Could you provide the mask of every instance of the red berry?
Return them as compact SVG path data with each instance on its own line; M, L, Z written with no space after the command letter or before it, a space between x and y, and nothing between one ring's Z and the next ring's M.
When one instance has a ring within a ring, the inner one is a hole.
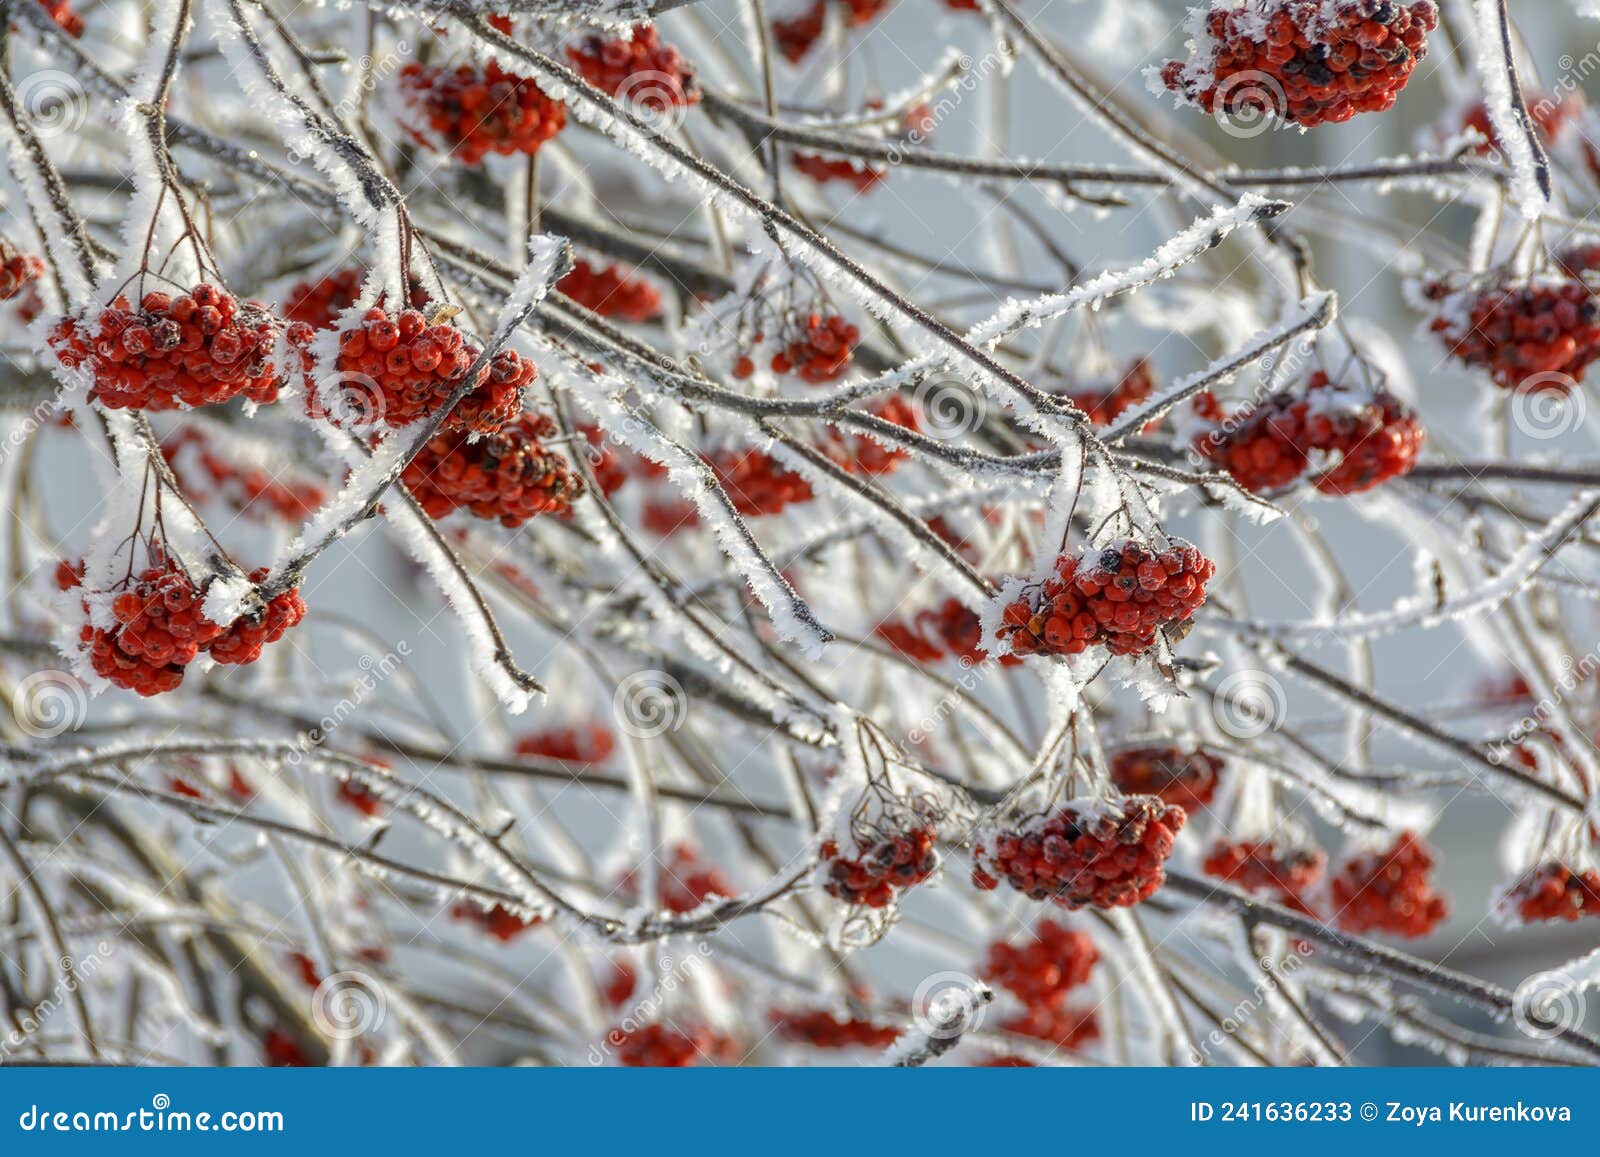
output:
M566 48L566 53L574 68L589 83L615 97L627 98L650 111L659 112L669 108L689 106L699 102L700 97L693 75L675 48L661 43L656 28L650 25L634 25L630 39L608 38L592 33Z
M1330 883L1335 920L1342 929L1359 934L1377 930L1413 938L1426 935L1447 918L1449 911L1447 900L1435 891L1428 877L1435 862L1426 844L1412 832L1404 832L1389 850L1360 855L1347 862Z
M853 858L846 858L836 841L828 840L820 848L824 892L844 903L878 909L889 907L899 892L924 882L937 870L940 860L936 848L937 832L931 827L921 827L883 836Z
M1587 367L1600 357L1600 306L1587 282L1576 276L1543 276L1523 281L1504 276L1488 284L1458 287L1439 279L1423 284L1424 296L1439 303L1440 312L1429 328L1440 335L1453 355L1466 365L1486 369L1498 386L1512 391L1566 393L1584 378Z
M1100 954L1088 933L1067 928L1049 919L1043 919L1034 927L1031 937L1020 945L1001 940L991 945L982 973L983 977L1007 989L1030 1008L1053 1009L1059 1007L1072 990L1088 982Z
M402 472L401 481L431 518L439 519L462 507L478 518L498 520L505 527L516 528L540 513L569 514L572 501L582 494L583 484L563 455L545 448L540 439L555 434L554 424L545 416L526 415L498 432L472 440L469 431L441 433L433 438Z
M1232 842L1224 840L1215 843L1203 864L1203 873L1252 892L1269 894L1297 910L1310 911L1304 894L1320 879L1326 863L1326 857L1321 850L1289 843L1282 846L1270 840Z
M811 485L805 478L779 464L773 456L760 449L735 450L731 449L713 453L707 457L708 463L739 514L752 517L779 513L788 505L812 501L814 495Z
M820 1049L837 1049L858 1048L883 1049L894 1043L900 1036L900 1029L853 1018L840 1019L836 1014L825 1010L794 1010L772 1009L767 1016L777 1035L787 1040Z
M1199 748L1187 749L1169 745L1158 745L1122 749L1109 756L1110 777L1117 788L1125 793L1155 795L1167 803L1191 812L1207 806L1214 796L1224 760Z
M543 143L557 135L565 125L566 105L545 95L533 79L511 75L492 60L481 68L465 64L451 70L412 62L402 68L399 85L404 107L404 127L421 146L451 153L467 165L476 165L490 153L507 156L536 153Z
M651 284L634 276L622 266L614 265L597 268L586 260L578 259L570 271L558 281L556 287L560 292L586 308L604 317L614 317L636 323L650 321L659 317L662 311L660 294Z
M1600 869L1575 870L1561 863L1549 862L1529 870L1512 885L1497 903L1500 910L1528 922L1563 920L1570 922L1585 917L1600 916Z

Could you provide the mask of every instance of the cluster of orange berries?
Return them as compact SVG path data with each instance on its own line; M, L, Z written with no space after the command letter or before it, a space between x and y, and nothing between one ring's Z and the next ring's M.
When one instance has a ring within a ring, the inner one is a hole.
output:
M907 450L897 446L889 446L865 433L847 435L837 427L830 426L819 447L822 453L852 474L876 477L891 473L910 456ZM868 406L868 411L878 417L912 432L920 430L921 422L915 405L902 395L896 394Z
M997 941L990 946L982 973L984 978L1007 989L1029 1008L1058 1009L1072 990L1088 982L1100 956L1092 938L1085 932L1046 919L1038 922L1026 942L1016 946L1008 941Z
M1319 849L1290 843L1282 846L1270 839L1237 841L1220 840L1213 845L1201 867L1205 874L1252 892L1272 895L1297 911L1310 912L1305 895L1321 878L1326 862L1326 855Z
M984 834L974 846L972 882L977 889L992 890L1003 880L1033 900L1050 900L1072 909L1130 907L1148 898L1166 882L1165 865L1186 818L1184 811L1152 796L1127 796L1116 802L1070 803L1049 814L1032 819L1021 826Z
M615 1052L618 1063L626 1067L688 1067L698 1063L733 1060L738 1058L737 1044L730 1038L703 1025L674 1026L652 1023L630 1030L614 1029L607 1036L607 1043Z
M319 395L320 374L333 369L346 384L354 382L377 391L377 397L357 399L358 419L365 425L378 418L397 428L427 417L449 400L480 352L456 326L443 322L430 323L421 310L409 309L393 314L381 306L366 310L359 323L338 333L338 353L333 367L320 366L312 343L318 332L306 323L291 323L286 334L307 379L306 404L310 415L344 423L346 415L327 412ZM509 348L497 352L472 388L453 409L442 427L447 431L466 430L478 434L496 432L522 412L523 393L537 375L533 363Z
M248 664L260 657L263 646L276 640L305 617L306 607L296 590L288 590L268 601L258 622L244 615L226 627L207 618L203 611L208 584L197 584L177 562L158 552L146 568L114 595L109 608L116 625L107 629L85 621L79 635L93 670L114 685L147 697L171 691L181 685L187 667L204 651L220 664ZM55 577L61 590L82 588L83 566L61 562ZM267 577L264 568L251 575L253 583Z
M1136 541L1057 557L1053 578L1024 588L1003 610L997 634L1018 655L1074 655L1101 644L1114 655L1139 655L1154 647L1157 630L1189 620L1204 601L1206 585L1215 574L1215 565L1191 544L1173 538L1160 551Z
M987 657L979 614L951 595L935 607L922 609L906 620L885 621L877 625L874 633L901 654L919 663L933 663L953 656L966 665L977 665ZM1016 665L1022 661L1015 656L1006 654L1000 661L1005 665Z
M1316 467L1313 486L1322 493L1339 496L1363 492L1408 473L1415 466L1426 432L1413 410L1383 389L1342 389L1324 371L1316 371L1308 380L1303 395L1283 393L1225 416L1217 399L1208 393L1195 399L1194 414L1215 427L1194 441L1195 452L1226 470L1243 488L1260 494L1292 485Z
M458 509L467 509L474 517L499 521L502 526L514 529L539 514L569 515L572 501L583 493L583 483L564 456L547 448L541 440L555 434L554 422L545 415L525 414L497 432L474 438L469 430L448 430L435 435L405 467L400 480L431 518L438 519Z
M1600 916L1600 870L1592 869L1577 871L1563 864L1552 862L1533 868L1516 881L1501 899L1500 906L1525 921L1536 922L1559 920L1574 921L1582 917Z
M804 477L782 465L772 454L758 448L717 450L707 456L707 462L738 513L750 517L779 514L789 505L812 501L814 494L811 485Z
M1207 806L1214 798L1224 760L1200 748L1184 748L1173 745L1149 745L1120 749L1109 756L1109 774L1114 785L1123 793L1157 796L1166 803L1191 812Z
M1108 426L1128 410L1145 401L1153 394L1155 386L1153 371L1149 359L1139 358L1126 368L1116 382L1107 388L1070 393L1069 397L1075 405L1086 413L1091 423L1096 426Z
M177 295L156 291L145 293L136 309L125 296L118 296L109 307L94 307L61 317L47 338L60 363L69 370L84 369L93 379L92 397L107 407L164 410L213 404L241 395L256 403L275 401L280 377L272 360L279 327L267 309L253 302L240 303L224 289L202 282L187 293Z
M84 30L83 18L72 9L68 0L39 0L40 5L55 24L69 36L75 39L80 38Z
M630 39L589 34L567 47L566 53L574 68L587 82L615 97L624 97L653 112L693 105L701 99L692 74L676 48L661 43L656 28L650 25L634 25Z
M815 154L794 153L791 159L792 166L803 175L820 184L837 181L849 185L859 193L870 191L888 176L887 170L845 158L830 158Z
M932 827L917 827L898 834L878 839L854 858L846 858L837 841L829 840L821 844L820 855L825 871L823 889L829 895L845 903L877 909L889 907L898 891L910 888L927 880L939 867L939 857L935 847L937 834Z
M1426 52L1426 35L1438 26L1438 10L1432 0L1415 0L1407 5L1393 0L1270 0L1248 5L1215 0L1203 18L1204 35L1190 61L1169 61L1160 72L1163 85L1214 116L1271 115L1301 127L1343 122L1359 113L1388 110Z
M1356 934L1376 930L1413 938L1426 935L1449 916L1448 901L1434 889L1429 877L1435 861L1428 846L1412 832L1403 832L1390 849L1354 856L1331 881L1331 896L1338 926Z
M594 765L602 763L613 754L616 744L612 731L596 721L582 724L549 729L522 737L515 745L514 753L582 765Z
M255 518L269 513L286 522L299 523L326 501L327 491L323 486L304 480L275 476L260 466L241 466L222 455L205 431L188 425L162 441L161 450L185 490L195 492L189 469L190 462L197 463L207 482L206 492L220 498L236 511Z
M509 943L517 939L530 929L542 923L542 918L535 916L526 918L497 902L489 907L463 901L453 906L451 912L452 918L474 924L491 936L503 943Z
M1468 366L1486 369L1499 387L1515 391L1567 393L1582 378L1588 366L1600 357L1600 307L1590 286L1579 277L1541 277L1526 281L1507 277L1484 287L1457 288L1444 279L1429 280L1421 287L1425 298L1441 304L1441 311L1429 327L1443 338L1452 355Z
M477 165L490 153L506 156L521 154L532 155L565 127L566 105L547 96L533 79L507 73L493 59L481 68L465 64L450 69L413 62L402 68L399 86L407 117L405 128L419 145L450 152L466 165Z
M720 869L703 861L694 847L685 843L675 845L670 860L659 868L659 903L664 910L679 915L695 910L713 896L730 897L737 894L737 890ZM637 875L631 869L619 882L619 892L631 895L637 892Z
M860 339L860 329L839 316L810 313L794 327L786 337L782 349L772 357L770 364L773 371L782 374L792 374L811 384L824 384L838 379L850 367L854 349ZM747 353L734 360L733 377L743 380L750 377L755 371L754 361ZM752 340L759 343L763 337L758 334Z
M900 1036L900 1029L854 1018L842 1018L826 1010L798 1010L774 1009L769 1014L769 1020L778 1036L790 1041L821 1049L869 1048L883 1049L894 1043Z
M39 293L39 286L48 268L40 256L12 252L0 242L0 301L16 301L19 317L25 323L30 322L42 312L43 303Z
M604 317L640 323L657 319L662 313L661 294L649 282L634 276L621 265L598 267L580 258L556 284L557 290L580 305Z
M301 281L291 289L283 311L286 322L301 322L318 329L332 326L340 313L354 305L358 298L365 273L358 267L344 266L313 281Z

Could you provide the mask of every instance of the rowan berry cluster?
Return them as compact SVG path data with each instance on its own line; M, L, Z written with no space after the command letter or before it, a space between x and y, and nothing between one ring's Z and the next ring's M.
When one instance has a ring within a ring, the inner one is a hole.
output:
M205 432L193 425L181 429L161 442L161 451L185 490L192 493L208 493L217 497L242 514L259 518L269 513L288 523L299 524L325 501L328 493L323 486L309 481L273 475L260 466L240 465L225 457ZM205 481L202 487L193 469L196 464Z
M1585 106L1582 93L1573 93L1563 100L1557 101L1552 95L1535 91L1524 91L1524 97L1529 114L1541 138L1546 145L1552 144L1563 135L1565 130L1582 116ZM1485 101L1476 101L1461 113L1459 125L1461 130L1472 130L1485 139L1473 152L1478 156L1490 156L1500 153L1501 146Z
M618 1064L628 1067L688 1067L698 1063L737 1059L738 1051L736 1044L732 1039L703 1025L668 1027L657 1022L630 1030L614 1029L607 1036L607 1044L615 1050Z
M84 30L84 22L81 16L72 9L68 0L39 0L40 5L55 24L69 36L75 39L80 38Z
M891 473L910 456L905 448L889 446L865 433L847 435L837 427L830 426L819 447L826 456L852 474L876 477ZM867 411L878 417L913 432L920 430L920 419L913 402L896 393L881 402L871 404Z
M1499 902L1500 908L1527 922L1540 922L1557 920L1574 921L1582 917L1600 916L1600 869L1575 870L1559 862L1548 862L1528 871L1511 886Z
M707 456L707 461L738 513L750 517L779 514L788 506L811 501L815 495L811 486L804 477L780 464L771 454L759 448L719 450Z
M1202 865L1203 873L1251 892L1269 894L1300 911L1309 910L1305 898L1307 891L1321 879L1327 858L1321 850L1296 844L1279 845L1275 841L1264 839L1239 841L1220 840L1213 845Z
M1394 0L1268 0L1254 4L1211 0L1188 61L1170 60L1159 73L1164 86L1217 117L1270 115L1302 127L1343 122L1360 113L1388 110L1426 52L1426 35L1438 26L1438 10L1432 0L1403 4Z
M829 895L845 903L876 909L886 908L894 901L897 891L910 888L925 881L937 870L940 861L936 848L937 833L932 827L917 827L875 841L854 858L847 858L836 840L824 841L819 852L824 869L823 889Z
M1125 794L1158 796L1165 803L1193 812L1208 805L1213 800L1224 760L1198 747L1186 748L1170 745L1149 745L1120 749L1109 756L1109 772L1113 784Z
M1152 796L1127 796L1115 802L1085 801L1070 803L1017 827L984 833L973 848L973 886L990 891L1003 880L1035 901L1051 900L1074 910L1088 906L1103 909L1133 906L1155 893L1165 881L1165 865L1186 818L1184 811Z
M1423 297L1439 304L1440 312L1430 324L1456 358L1468 366L1486 369L1499 387L1515 391L1569 393L1572 383L1581 382L1588 366L1600 357L1600 305L1588 283L1576 277L1539 276L1525 281L1506 277L1483 287L1457 287L1439 278L1423 284Z
M791 374L810 384L824 384L837 380L850 367L854 348L860 340L860 329L840 316L810 313L786 335L783 349L774 355L770 364L774 373Z
M868 192L884 180L888 174L886 169L858 162L850 158L830 158L815 154L794 153L791 159L792 167L803 175L820 184L837 181L850 186L858 193Z
M978 665L988 657L983 641L982 627L978 614L952 595L934 607L920 610L908 619L881 622L875 629L875 634L904 656L920 663L930 663L953 657L968 666ZM1004 665L1016 665L1022 661L1016 656L1006 655L999 660Z
M358 298L365 274L359 267L346 266L329 273L314 281L299 282L290 291L284 309L285 318L289 323L300 322L317 329L331 327L342 312L354 305Z
M592 85L613 96L626 97L652 112L693 105L701 99L692 73L675 47L661 43L657 29L651 25L634 25L630 39L589 34L568 47L566 53L575 70Z
M1030 1009L1058 1009L1072 990L1088 982L1100 955L1093 940L1087 933L1044 919L1036 924L1030 937L1020 946L1001 940L990 945L982 974L984 978L1007 989Z
M525 414L499 431L473 439L469 430L441 431L405 467L400 480L431 518L439 519L458 509L465 509L479 519L498 520L503 527L514 528L541 514L568 515L574 499L582 495L583 483L564 456L545 447L541 439L555 434L554 423L544 415Z
M1099 1038L1101 1034L1097 1018L1093 1009L1035 1006L1002 1021L1000 1027L1003 1031L1033 1038L1069 1051L1075 1050Z
M720 869L703 861L694 847L680 842L673 849L671 858L659 868L659 905L668 912L683 914L697 909L713 896L730 897L737 894L737 890ZM631 895L637 893L637 874L630 869L619 882L619 891Z
M533 79L507 73L493 59L481 68L465 64L451 69L409 62L401 71L399 86L405 112L404 126L419 145L449 152L466 165L476 165L491 153L506 156L521 154L532 155L565 127L566 105L547 96Z
M204 592L176 562L159 555L111 601L110 610L116 626L104 629L86 621L79 634L95 672L115 685L147 697L175 690L182 682L187 665L223 634L224 628L203 615ZM68 588L81 586L80 571L58 567L57 582Z
M574 764L593 765L602 763L611 756L615 749L615 738L610 730L598 722L590 722L582 724L549 729L524 736L515 745L515 754L551 759Z
M21 298L24 305L30 304L30 298L37 302L38 294L37 286L47 272L47 267L41 256L11 252L6 246L0 243L0 301L12 301ZM32 317L24 317L25 322Z
M1004 608L997 634L1017 654L1075 655L1100 644L1116 655L1140 655L1155 646L1157 630L1187 621L1204 601L1206 585L1215 573L1215 565L1192 544L1173 538L1160 550L1135 541L1058 556L1054 578L1026 587Z
M1259 494L1293 485L1315 469L1313 486L1322 493L1340 496L1367 491L1413 469L1426 435L1421 423L1411 408L1383 389L1342 388L1320 369L1311 375L1301 396L1283 393L1224 417L1217 399L1207 393L1196 399L1195 415L1217 425L1193 442L1197 453L1225 469L1244 488Z
M525 918L499 903L487 907L463 901L454 905L451 912L452 918L474 924L502 943L509 943L517 939L530 929L542 923L543 919L537 916Z
M60 318L47 339L63 367L88 372L93 382L91 397L110 409L166 410L220 403L240 394L258 404L276 400L279 379L273 356L279 325L264 307L252 302L241 303L225 290L203 282L182 295L148 291L134 308L125 296L118 296L109 306L83 309Z
M1347 862L1331 881L1331 893L1338 925L1347 931L1359 934L1374 930L1410 937L1425 936L1449 916L1447 900L1435 890L1429 877L1435 861L1427 845L1412 832L1404 832L1388 850L1359 855Z
M825 28L826 8L825 0L814 0L805 9L793 17L777 19L772 22L774 46L789 64L797 64L808 54L811 48L821 36Z
M579 304L603 317L616 318L635 323L648 322L660 317L662 310L661 296L657 289L644 279L635 277L621 265L598 267L583 259L574 261L573 268L557 282L556 289Z
M769 1020L777 1034L787 1040L820 1049L868 1048L883 1049L894 1043L900 1036L900 1029L854 1018L841 1019L828 1010L797 1010L776 1009L769 1011Z
M320 366L312 343L318 332L305 323L293 323L286 334L306 379L306 403L308 414L337 423L369 424L379 419L397 428L425 418L442 406L457 389L480 351L456 326L443 321L431 324L420 309L406 309L394 315L381 306L368 309L356 325L338 332L338 353L333 367ZM533 363L509 348L496 352L471 390L458 403L444 422L445 431L467 430L479 434L496 432L522 412L523 393L537 375ZM370 383L377 397L356 399L354 416L328 411L320 394L321 374L333 369L342 383Z
M1108 387L1070 393L1069 397L1075 405L1086 413L1091 423L1096 426L1108 426L1128 410L1147 400L1154 393L1155 383L1152 368L1148 359L1140 358L1129 365L1117 380Z
M268 600L259 619L241 616L209 644L208 652L213 660L219 664L244 665L255 662L260 656L265 645L276 642L290 629L303 621L307 608L297 588L290 588ZM260 568L249 575L252 583L260 584L268 575L267 568Z

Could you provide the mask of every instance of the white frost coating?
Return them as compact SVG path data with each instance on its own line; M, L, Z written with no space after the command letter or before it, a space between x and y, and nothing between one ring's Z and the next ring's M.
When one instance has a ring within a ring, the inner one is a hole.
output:
M1477 73L1482 87L1485 107L1499 145L1511 167L1511 200L1518 213L1529 222L1538 220L1550 209L1550 202L1540 185L1538 166L1533 147L1518 115L1512 91L1511 64L1504 53L1501 32L1502 0L1473 0Z
M229 626L245 613L247 598L255 589L247 576L240 571L229 575L216 577L209 584L202 606L202 612L207 619L222 626Z

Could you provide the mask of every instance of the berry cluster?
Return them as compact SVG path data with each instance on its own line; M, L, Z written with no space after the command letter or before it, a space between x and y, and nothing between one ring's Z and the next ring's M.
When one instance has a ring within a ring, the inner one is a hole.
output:
M1388 110L1426 52L1426 34L1438 26L1438 11L1432 0L1403 4L1393 0L1265 0L1257 5L1215 0L1203 15L1203 33L1189 62L1170 60L1160 72L1164 86L1215 117L1269 115L1302 127L1343 122L1360 113Z
M1536 91L1525 91L1524 96L1530 117L1543 142L1548 146L1561 136L1568 126L1583 115L1584 101L1581 93L1574 92L1560 102L1549 94ZM1459 125L1460 130L1472 130L1485 139L1473 152L1478 156L1493 156L1501 151L1498 136L1493 127L1486 102L1478 101L1467 107L1461 115Z
M655 287L643 279L633 276L623 266L613 265L598 268L586 260L580 258L556 284L557 290L580 305L604 317L615 318L637 323L648 322L660 317L662 310L661 296Z
M849 185L858 193L869 192L888 176L887 170L858 162L849 158L830 158L815 154L794 153L791 159L792 166L803 175L820 184L836 181Z
M788 505L809 502L815 497L812 487L805 478L781 465L772 455L761 449L752 448L743 450L731 449L708 454L707 461L737 511L748 517L778 514Z
M1001 879L1034 900L1052 900L1074 910L1087 906L1103 909L1133 906L1150 896L1165 883L1165 864L1186 818L1184 811L1152 796L1128 796L1113 804L1090 801L1066 804L1054 813L1034 819L1018 828L985 834L974 847L972 882L982 890L994 889Z
M850 366L854 348L861 338L859 328L837 315L822 315L812 312L788 335L783 349L772 357L770 365L774 373L791 374L810 384L824 384L837 380Z
M279 326L269 313L256 303L241 303L221 288L201 282L187 294L145 293L136 309L121 295L109 306L62 316L47 338L64 368L86 370L93 378L92 397L109 408L165 410L219 403L241 394L254 402L272 402L278 394L278 374L272 358Z
M1127 794L1155 795L1165 803L1193 812L1208 805L1214 797L1224 760L1197 747L1185 749L1172 745L1153 745L1120 749L1109 756L1110 779L1117 788Z
M693 105L701 99L692 74L676 48L661 43L656 28L650 25L635 25L630 39L610 38L591 33L567 48L566 53L574 68L589 83L614 97L628 98L649 111L660 112L669 108Z
M1003 610L997 634L1018 655L1073 655L1100 644L1116 655L1142 654L1154 646L1157 630L1189 620L1204 601L1206 585L1215 573L1215 565L1191 544L1173 538L1165 549L1156 550L1136 541L1057 557L1054 578L1026 587Z
M1128 366L1117 381L1106 388L1070 393L1069 397L1073 404L1086 413L1091 423L1096 426L1108 426L1128 410L1145 401L1153 394L1155 386L1152 368L1148 359L1140 358Z
M399 84L404 107L414 119L404 126L419 145L450 152L467 165L476 165L490 152L501 155L532 154L565 127L566 105L547 96L532 79L508 74L492 59L482 69L466 64L452 69L409 63L402 69Z
M899 1029L853 1018L840 1020L834 1013L824 1010L791 1010L773 1009L769 1014L769 1020L777 1034L784 1039L822 1049L872 1048L883 1049L894 1043L900 1035Z
M983 977L1007 989L1031 1009L1052 1009L1060 1007L1070 991L1088 982L1100 955L1090 935L1046 919L1036 925L1030 938L1022 946L999 940L990 946L982 973Z
M808 7L794 17L774 20L772 26L774 45L788 63L797 64L805 57L824 31L826 12L825 0L814 0Z
M1500 901L1501 908L1512 912L1523 921L1538 922L1558 920L1575 921L1581 917L1600 916L1600 870L1592 869L1577 871L1561 863L1551 862L1539 866L1524 874L1507 892Z
M910 456L906 449L888 445L866 434L845 434L836 427L830 427L819 448L827 456L850 473L874 477L890 474ZM881 402L870 405L868 411L878 417L913 432L920 430L920 420L913 402L896 393Z
M220 664L247 665L258 660L265 645L277 641L291 628L299 624L308 610L297 588L291 588L268 600L259 621L242 615L209 645L208 652L213 660ZM250 574L251 581L258 584L268 576L267 568L261 568Z
M1327 858L1321 850L1292 844L1282 847L1270 840L1219 841L1211 849L1201 867L1205 874L1252 892L1270 894L1297 910L1306 911L1305 893L1321 878Z
M47 271L46 263L38 256L12 252L0 243L0 301L11 301L27 295L37 299L37 286Z
M430 323L420 309L407 309L394 314L379 306L366 311L359 323L338 333L338 352L334 369L344 383L371 383L378 396L356 398L351 420L368 425L379 418L394 428L404 426L428 416L448 400L480 352L456 326L444 322ZM479 434L496 432L522 412L523 393L537 375L533 363L511 349L501 349L490 361L477 384L458 403L442 427L448 431L465 429ZM309 415L341 423L347 416L327 413L318 392L318 366L312 343L318 332L305 323L294 323L288 328L288 342L299 351L301 366L307 378L306 403Z
M340 313L354 305L358 298L365 274L359 267L347 266L334 271L314 281L299 282L291 289L283 313L288 322L302 322L314 328L324 328L332 326Z
M1074 1050L1099 1038L1101 1029L1093 1009L1034 1006L1001 1022L1000 1028L1004 1031L1036 1039L1069 1051Z
M41 6L54 23L73 39L80 38L84 30L84 23L82 17L71 9L69 0L38 0Z
M704 1026L669 1027L656 1022L630 1030L614 1029L607 1036L607 1044L615 1050L618 1064L628 1067L688 1067L700 1062L737 1059L737 1047L731 1039Z
M1196 452L1225 469L1241 486L1256 493L1274 491L1297 482L1315 467L1314 487L1322 493L1341 496L1366 491L1413 469L1426 434L1414 411L1385 390L1347 389L1335 385L1326 373L1318 370L1308 379L1304 395L1281 394L1223 418L1218 400L1208 394L1196 399L1195 414L1218 425L1193 443Z
M473 439L466 430L443 432L431 439L401 473L401 482L431 518L438 519L462 507L478 518L495 520L512 529L540 514L568 515L583 486L565 457L546 448L540 440L555 433L554 424L546 415L524 415L498 432Z
M1587 367L1600 356L1600 307L1589 284L1579 278L1539 277L1523 282L1507 278L1482 288L1457 289L1441 279L1424 283L1423 296L1440 304L1440 312L1429 327L1440 334L1454 356L1468 366L1484 368L1502 389L1565 393L1571 388L1564 379L1580 383Z
M601 723L589 722L584 724L550 729L524 736L515 745L515 754L557 760L578 765L593 765L603 763L615 751L615 740L612 732Z
M706 864L691 845L680 843L675 846L670 860L659 869L660 906L665 910L680 915L697 909L713 896L730 897L737 894L737 890L718 867ZM630 870L619 882L619 891L631 895L637 891L636 873Z
M499 903L486 907L475 903L461 902L453 906L451 914L454 919L476 924L487 933L503 943L511 943L527 931L543 922L537 915L527 919Z
M1412 832L1404 832L1389 850L1365 854L1352 858L1331 881L1331 894L1339 927L1357 934L1378 930L1408 937L1425 936L1449 916L1448 901L1435 891L1428 877L1435 860L1425 843Z
M203 615L204 592L176 562L159 556L111 600L110 609L117 626L107 629L86 623L79 632L94 670L113 684L147 697L173 690L181 684L187 665L223 635L224 628ZM79 571L57 569L57 585L79 586Z
M936 848L936 833L931 827L922 827L876 841L856 858L848 860L835 840L824 841L819 852L825 871L823 889L829 895L848 904L877 909L888 907L893 901L897 889L908 889L927 880L938 868L939 858Z
M303 480L275 476L260 466L240 465L223 456L203 430L189 425L161 442L161 450L185 490L191 493L205 492L219 497L234 510L253 517L260 517L269 512L287 523L300 523L325 501L328 492L321 485ZM189 465L197 463L207 482L203 487L195 485L198 479L190 477Z
M933 608L918 611L908 620L884 621L875 628L875 634L904 656L920 663L933 663L953 656L965 665L976 666L987 658L980 619L976 613L952 595ZM1016 665L1022 661L1014 655L1007 655L999 661L1004 665Z

